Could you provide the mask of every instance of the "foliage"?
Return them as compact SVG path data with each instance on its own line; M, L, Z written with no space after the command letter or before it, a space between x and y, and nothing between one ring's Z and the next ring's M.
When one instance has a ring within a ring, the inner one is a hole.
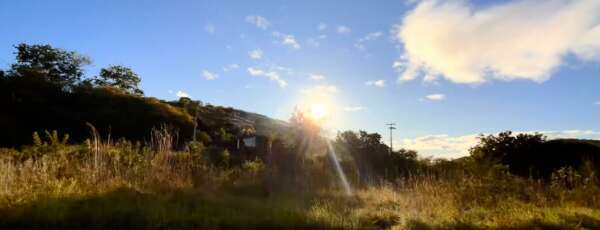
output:
M106 68L102 68L98 77L94 79L94 83L99 86L108 86L120 89L130 94L137 95L143 95L143 91L139 88L139 84L141 80L139 76L131 69L127 67L118 65L113 65Z
M82 80L84 73L83 66L91 63L90 59L75 52L62 50L48 45L30 45L22 43L14 47L17 49L16 56L17 63L12 64L10 74L19 76L30 75L38 76L65 89L69 89L73 87Z
M549 179L553 172L562 168L570 167L576 170L581 170L585 163L589 162L593 168L600 168L600 147L595 145L593 141L555 140L548 141L542 134L520 134L514 135L509 131L496 135L480 136L480 143L470 150L471 156L481 164L501 164L507 166L512 174L528 177L541 178Z
M335 144L338 153L344 154L351 157L357 171L359 184L369 184L378 183L384 180L392 181L397 178L415 173L419 170L420 164L417 160L417 153L411 150L401 149L397 151L391 152L389 147L382 143L380 134L374 133L368 133L364 131L354 132L350 131L346 131L338 134Z

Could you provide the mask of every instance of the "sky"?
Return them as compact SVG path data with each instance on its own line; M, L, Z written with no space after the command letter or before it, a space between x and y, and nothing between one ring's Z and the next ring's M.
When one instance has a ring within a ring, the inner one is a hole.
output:
M14 60L14 44L49 44L67 50L73 50L92 58L93 64L85 68L88 76L95 76L100 68L115 64L129 66L142 77L141 87L148 96L170 100L185 96L211 104L229 106L287 121L294 108L309 109L316 104L326 108L327 115L322 124L331 135L341 130L363 130L380 133L387 144L390 135L384 124L392 122L398 124L393 136L394 147L416 149L423 156L453 158L467 155L468 148L477 143L477 134L492 134L506 130L518 132L542 132L550 138L575 138L600 139L600 0L510 1L506 0L436 1L425 0L395 1L327 1L317 0L295 1L207 1L149 1L105 0L77 1L8 0L0 2L0 67L5 70Z

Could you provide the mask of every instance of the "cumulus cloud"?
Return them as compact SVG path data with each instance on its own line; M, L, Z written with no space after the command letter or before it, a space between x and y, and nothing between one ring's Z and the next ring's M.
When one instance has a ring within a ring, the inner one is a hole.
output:
M205 27L205 31L210 34L214 34L216 29L216 27L212 24L207 24Z
M187 92L180 90L176 92L176 96L181 98L182 97L186 97L190 98L190 96Z
M385 85L385 81L383 80L372 80L374 81L369 81L365 82L365 85L369 86L384 87Z
M247 22L254 25L259 28L265 30L270 27L271 23L265 18L261 16L260 16L251 15L246 17L246 22Z
M259 77L265 77L272 81L276 82L279 86L279 87L284 88L288 85L288 83L280 77L279 73L278 73L274 71L267 71L256 68L250 67L247 69L248 73L252 76Z
M325 76L324 75L316 74L309 74L310 79L312 80L319 81L325 79Z
M344 107L343 110L349 112L355 112L359 111L364 110L364 107L358 106L354 106L352 107Z
M446 96L443 94L431 94L424 97L427 99L433 101L438 101L445 100Z
M285 34L278 32L273 32L272 35L276 38L280 39L280 42L281 44L289 46L295 49L300 49L301 47L293 35Z
M351 28L347 26L342 25L337 27L337 32L341 34L347 34L351 32Z
M204 70L202 72L202 76L203 76L205 80L214 80L218 78L219 76L217 74L209 72L210 71Z
M257 49L250 51L248 54L251 59L261 59L263 56L263 51L260 49Z
M478 144L479 140L478 141L479 134L472 134L460 136L450 136L446 134L440 134L438 135L429 135L412 138L407 138L395 143L400 143L393 146L396 148L403 148L417 150L421 156L432 156L438 158L457 158L469 155L468 149ZM560 131L532 131L514 132L515 134L524 133L530 134L539 133L546 135L548 139L572 138L587 139L600 139L600 131L584 130L564 130Z
M394 36L404 49L404 54L395 66L400 75L399 80L406 81L422 76L427 76L426 81L434 81L441 77L456 83L478 84L493 79L510 80L523 79L541 82L547 80L555 69L562 64L567 54L573 54L583 61L600 61L600 1L594 0L571 1L567 0L532 1L513 1L477 8L464 1L445 1L423 0L403 18L402 23L396 26Z

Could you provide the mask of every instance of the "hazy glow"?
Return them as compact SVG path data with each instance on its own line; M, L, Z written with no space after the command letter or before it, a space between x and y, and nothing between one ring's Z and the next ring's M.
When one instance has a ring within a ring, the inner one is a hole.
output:
M328 107L324 104L319 104L321 103L317 104L314 104L310 105L310 108L309 113L310 117L314 119L315 120L321 120L325 118L329 113L328 111Z

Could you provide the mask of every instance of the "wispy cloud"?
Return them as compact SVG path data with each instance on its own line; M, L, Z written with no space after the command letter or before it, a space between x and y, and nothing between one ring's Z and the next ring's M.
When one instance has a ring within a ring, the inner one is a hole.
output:
M214 80L218 78L220 77L217 74L209 72L210 71L204 70L203 69L202 74L203 78L206 80Z
M320 74L309 74L310 79L312 80L319 81L325 79L325 76Z
M275 81L281 88L285 88L288 84L285 80L281 79L280 74L274 71L265 71L261 69L250 67L247 70L250 75L252 76L261 77L265 77L272 81Z
M299 43L297 41L294 36L289 34L284 34L276 31L271 34L275 37L281 40L279 41L281 44L289 46L295 49L300 49L301 47Z
M355 112L359 111L364 110L364 107L360 106L354 106L352 107L344 107L343 110L349 112Z
M302 93L307 95L316 96L325 96L337 93L338 91L337 87L335 85L323 84L324 85L319 85L309 88L302 90Z
M307 44L314 47L318 47L320 46L320 42L316 39L312 38L308 38L306 41Z
M365 85L369 86L384 87L385 87L385 80L372 80L374 81L369 81L365 82Z
M404 81L414 79L420 76L430 76L426 79L431 81L441 77L456 83L478 84L493 79L509 80L524 79L540 82L549 79L552 73L563 61L566 54L572 54L584 61L600 61L600 1L569 1L565 0L545 1L508 1L485 7L476 8L466 1L443 1L425 0L419 2L413 10L408 12L400 24L396 26L394 36L404 48L404 57L398 60L404 64L398 66L400 74L399 79Z
M190 98L190 96L187 92L180 90L176 92L176 96L181 98L182 97L186 97Z
M249 57L252 59L261 59L263 56L263 51L260 49L257 49L253 50L249 52L248 53Z
M237 64L230 64L228 65L224 67L223 66L223 71L226 72L227 72L238 69L240 66Z
M365 50L365 42L376 40L380 38L383 34L382 32L378 31L377 32L373 32L369 33L363 37L358 39L355 43L354 45L357 49L361 50Z
M338 26L336 32L337 30L337 33L343 34L347 34L351 32L352 31L350 27L342 25L340 26Z
M317 30L322 31L326 30L328 26L324 23L322 22L317 25Z
M214 34L216 29L216 27L212 24L206 24L204 28L206 32L210 34Z
M431 94L424 97L427 99L433 101L439 101L447 99L445 98L447 97L443 94Z
M250 23L261 29L265 30L269 28L271 25L271 23L265 18L261 16L251 15L246 17L246 22Z
M597 101L593 103L594 105L599 106L600 106L600 101Z

